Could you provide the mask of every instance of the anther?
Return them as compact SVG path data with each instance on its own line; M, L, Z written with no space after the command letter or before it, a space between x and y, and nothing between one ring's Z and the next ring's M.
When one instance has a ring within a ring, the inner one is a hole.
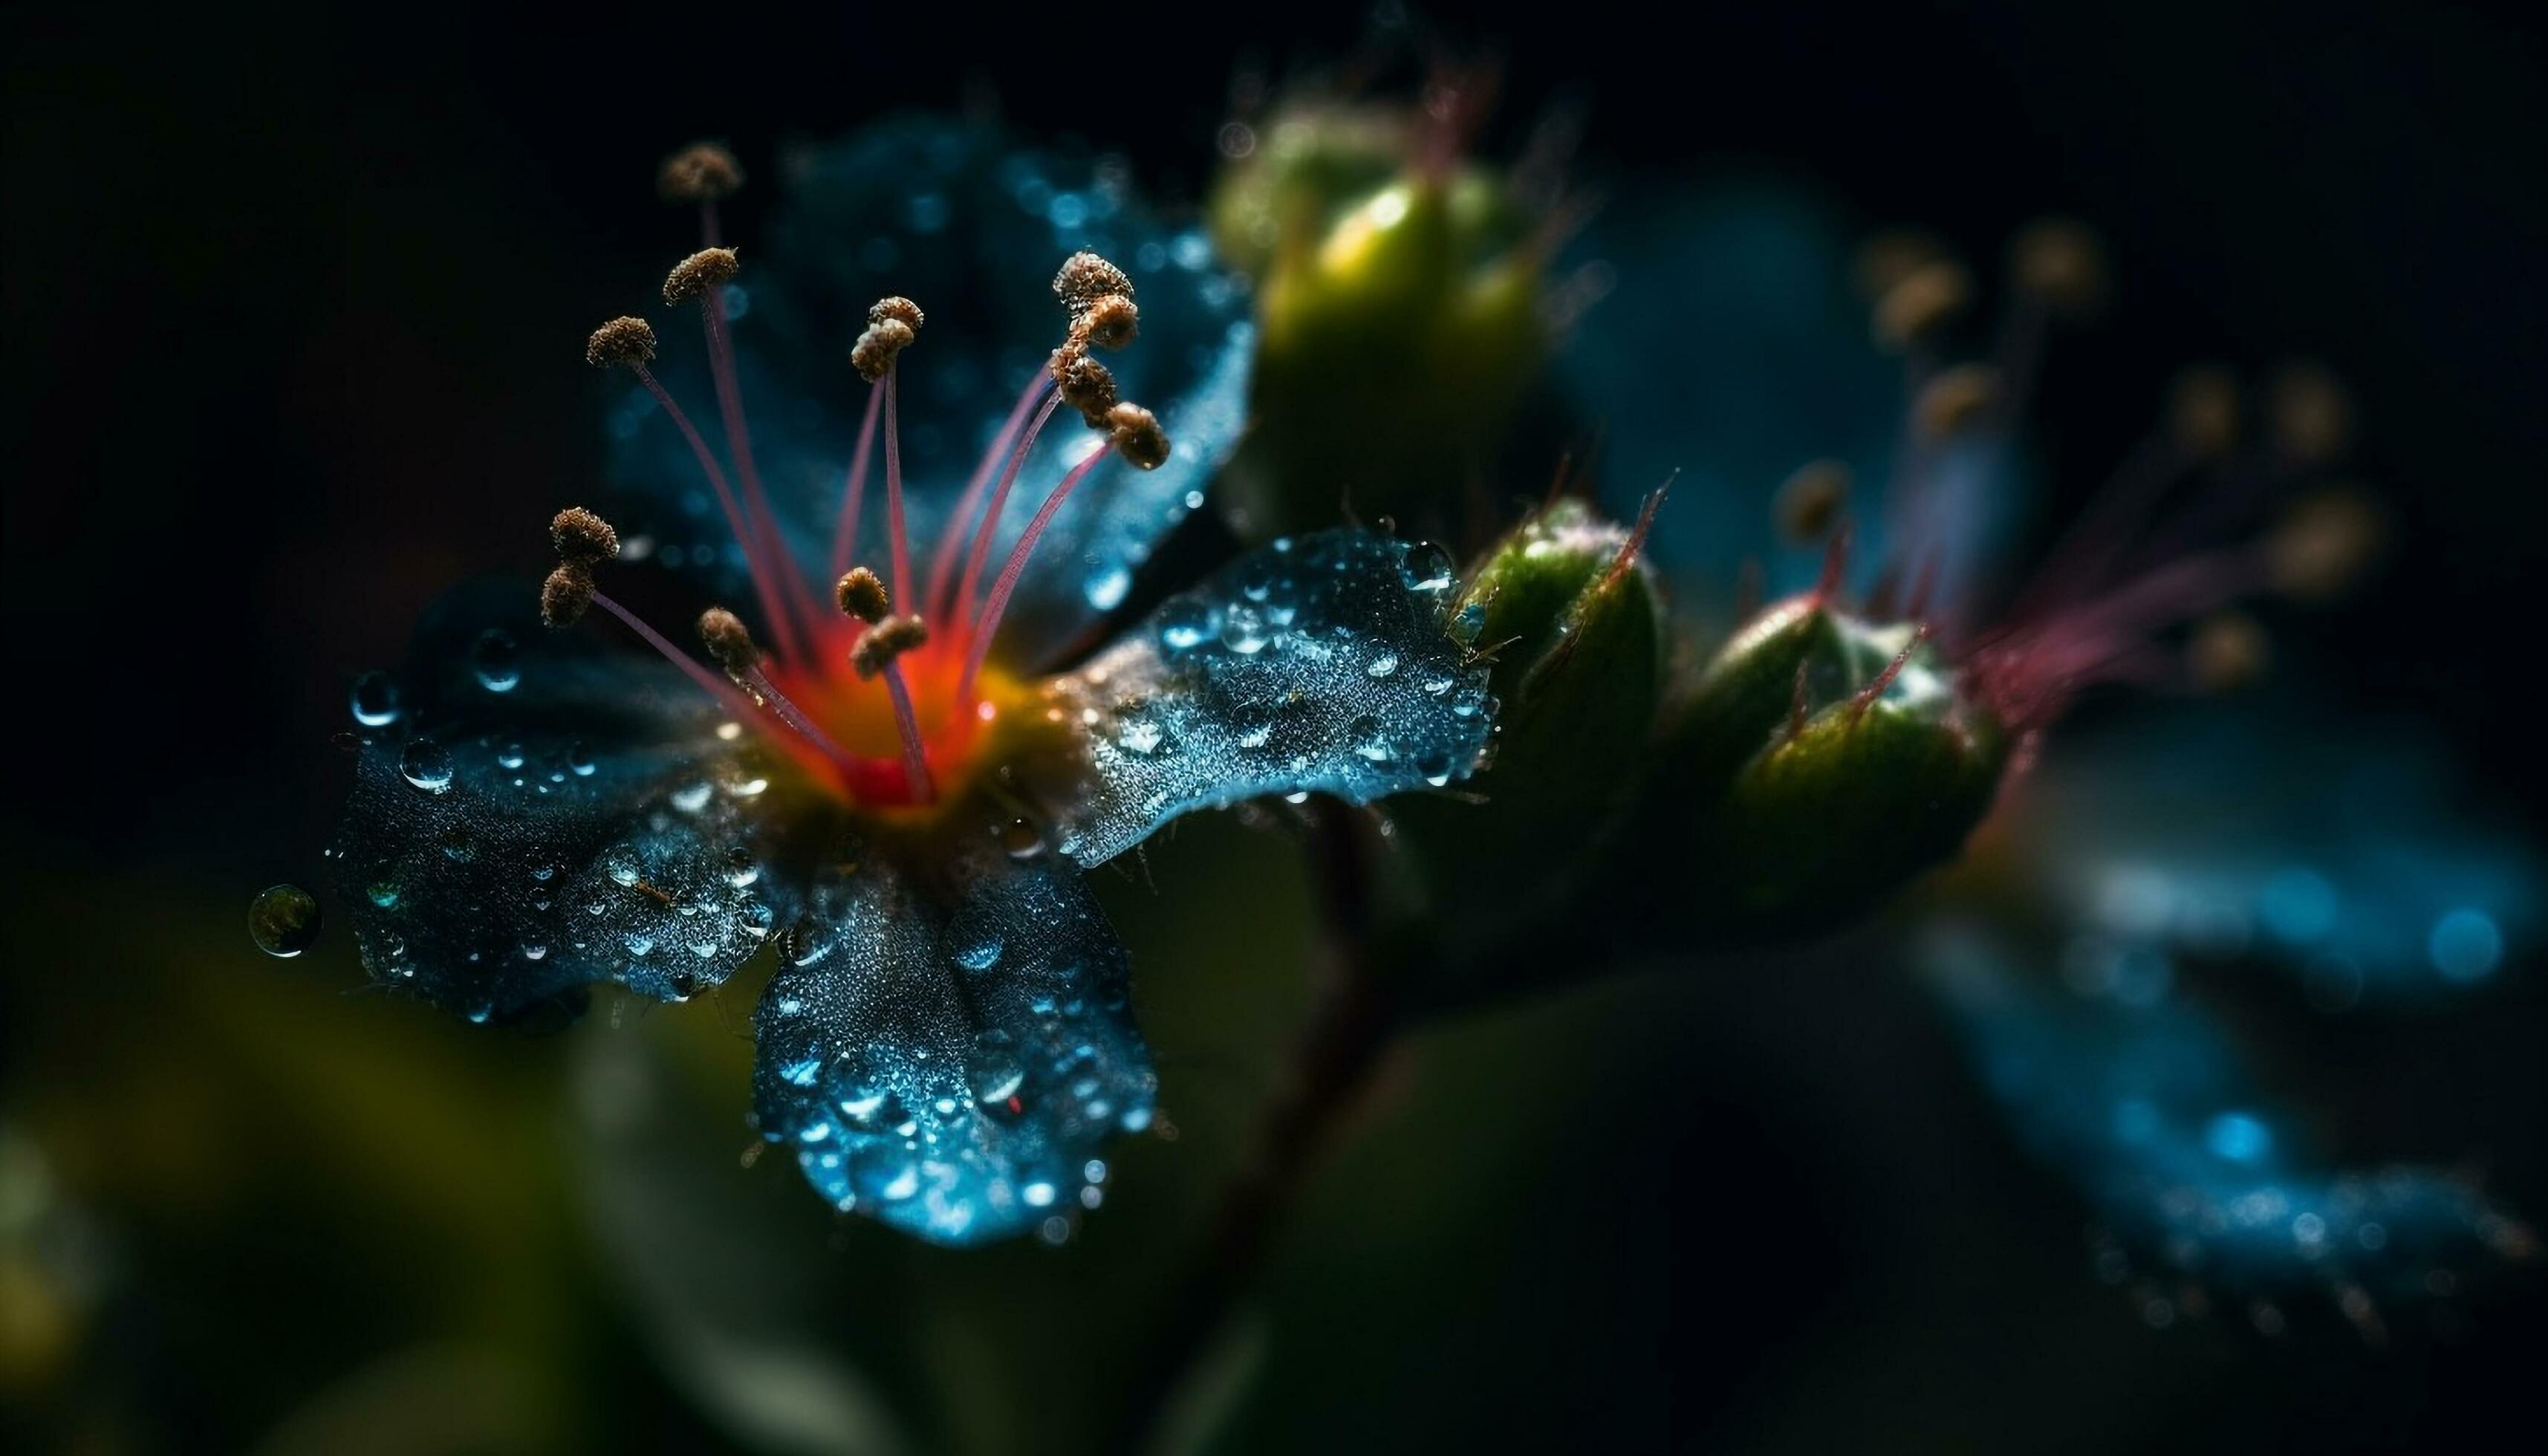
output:
M1853 279L1861 298L1872 305L1916 271L1945 257L1944 246L1932 235L1912 228L1890 228L1868 236L1859 245L1853 260Z
M1061 400L1080 411L1092 428L1109 428L1108 414L1119 402L1118 388L1112 372L1075 343L1053 351L1051 370Z
M2252 684L2269 668L2271 649L2263 629L2251 616L2235 611L2222 611L2197 624L2185 648L2188 668L2197 686L2209 692L2226 692Z
M714 142L701 141L690 144L667 157L658 172L659 195L668 203L691 203L716 201L737 191L745 181L742 166L730 150Z
M916 334L923 325L925 316L920 308L909 299L898 296L887 296L872 305L867 316L870 326L890 319L901 322Z
M1792 544L1806 545L1822 540L1837 522L1848 501L1853 478L1849 465L1836 459L1815 460L1799 468L1779 487L1774 501L1774 514L1780 533Z
M2050 218L2030 223L2018 232L2011 245L2012 281L2021 292L2041 300L2056 311L2074 316L2095 311L2105 301L2108 279L2104 249L2096 233L2085 225L2072 219Z
M1170 452L1170 441L1151 410L1126 401L1115 405L1106 416L1110 432L1110 442L1119 454L1136 467L1146 471L1156 469L1166 461Z
M873 383L883 378L901 352L915 340L915 329L900 318L888 317L870 324L857 339L851 352L851 362L864 380Z
M900 656L925 644L928 639L928 628L916 615L886 616L872 623L856 644L851 655L851 666L862 680L871 680L888 667Z
M1979 419L1997 401L2001 392L1999 371L1985 364L1967 363L1944 371L1922 388L1913 406L1914 421L1922 438L1933 443L1947 439Z
M763 658L747 627L738 616L723 607L709 607L697 619L698 633L710 656L733 678L744 679L757 671Z
M594 593L594 584L589 567L571 561L561 563L543 581L540 595L540 613L543 624L551 628L562 628L578 622L591 606Z
M1119 349L1132 342L1138 333L1138 308L1129 296L1113 294L1095 300L1080 318L1079 322L1090 342L1102 348Z
M650 324L641 318L623 317L609 320L594 330L589 338L586 359L593 367L606 368L616 365L639 366L652 361L656 355L656 337Z
M2365 491L2338 485L2298 501L2268 533L2263 544L2267 574L2274 588L2303 602L2323 603L2339 597L2363 576L2379 555L2387 537L2386 519Z
M836 586L836 600L843 614L873 625L882 622L890 613L891 601L885 586L872 570L863 566L855 568L840 578Z
M1135 294L1134 284L1121 269L1096 253L1082 250L1065 259L1053 280L1053 291L1076 319L1086 314L1102 299L1113 296L1131 300Z
M616 558L620 551L620 540L614 528L592 510L579 506L562 509L553 517L550 527L551 538L558 555L568 564L582 566Z
M739 270L739 261L735 250L728 247L710 247L691 254L672 269L663 286L662 295L666 304L678 304L701 297L710 289L721 286L735 277Z
M1881 346L1898 351L1906 349L1953 321L1967 306L1973 293L1969 275L1961 266L1951 261L1936 261L1914 269L1885 291L1875 305L1872 320L1872 335Z

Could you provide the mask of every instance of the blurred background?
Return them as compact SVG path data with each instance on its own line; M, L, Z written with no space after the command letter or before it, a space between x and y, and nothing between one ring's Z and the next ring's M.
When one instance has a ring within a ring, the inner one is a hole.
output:
M974 107L1127 155L1153 196L1201 201L1236 80L1344 55L1372 24L1364 7L1134 6L955 17L926 7L627 8L549 31L507 6L380 12L10 8L6 36L6 598L26 758L5 799L7 962L0 993L0 1443L14 1450L1081 1449L1108 1410L1301 1016L1304 887L1294 847L1212 815L1141 878L1096 878L1128 945L1174 1134L1122 1146L1108 1204L1070 1242L948 1252L827 1215L783 1163L743 1160L751 976L680 1012L621 1007L558 1037L486 1032L362 986L342 925L295 961L254 953L244 907L269 882L314 882L351 769L330 745L353 674L396 659L421 606L462 576L544 566L533 520L597 474L604 447L582 335L643 294L688 232L652 195L657 158L696 136L727 137L752 167L900 107ZM1408 1046L1282 1234L1257 1294L1182 1394L1186 1448L2213 1450L2446 1443L2524 1422L2548 1323L2535 1269L2371 1343L2339 1320L2261 1340L2233 1321L2152 1322L2097 1271L2079 1197L2012 1141L1937 1009L1882 956L1842 951L1729 972L1664 965L1464 1019ZM2105 232L2125 306L2063 363L2048 447L2081 491L2145 421L2161 381L2190 358L2321 359L2359 403L2356 470L2382 492L2395 539L2382 573L2294 644L2325 715L2408 725L2515 832L2542 828L2531 576L2548 538L2548 80L2535 22L2511 7L1976 4L1925 8L1722 7L1662 17L1576 6L1436 20L1451 40L1502 57L1504 86L1483 145L1511 147L1553 106L1582 111L1582 174L1614 196L1775 177L1857 227L1915 221L1983 259L2026 218L2067 212ZM2483 993L2373 1021L2247 1007L2284 1074L2356 1157L2475 1162L2505 1207L2548 1212L2548 996L2531 943L2518 943ZM774 191L753 188L729 215L746 240Z

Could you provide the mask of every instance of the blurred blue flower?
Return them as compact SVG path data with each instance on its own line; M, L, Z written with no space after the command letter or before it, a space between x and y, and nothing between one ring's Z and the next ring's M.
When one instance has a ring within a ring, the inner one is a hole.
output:
M708 343L703 364L652 374L653 330L621 319L594 336L595 362L628 365L639 383L612 417L627 532L570 510L540 615L553 624L598 605L657 649L653 659L605 649L592 632L542 632L525 592L456 593L429 616L407 674L357 683L358 781L336 857L370 973L482 1021L576 1010L592 981L675 1002L720 984L767 943L779 961L757 1009L756 1120L826 1199L930 1240L960 1245L1053 1227L1079 1205L1103 1138L1149 1123L1155 1079L1130 1009L1127 956L1080 877L1182 813L1269 794L1327 793L1355 803L1465 777L1493 732L1485 670L1446 633L1451 569L1439 550L1350 528L1278 541L1175 596L1067 673L1031 673L1121 604L1154 538L1189 510L1240 423L1250 341L1239 287L1215 270L1199 235L1154 222L1112 161L1009 150L987 130L902 121L785 162L791 204L774 225L768 267L705 251L677 269L666 293L696 302ZM652 556L759 608L758 630L719 610L700 619L715 674L599 588L595 573ZM869 385L861 426L824 402L849 390L853 338ZM702 394L717 400L722 456L679 408ZM1138 297L1138 335L1119 376L1091 365L1090 347L1126 344ZM672 185L714 237L719 187ZM880 435L883 509L864 498Z

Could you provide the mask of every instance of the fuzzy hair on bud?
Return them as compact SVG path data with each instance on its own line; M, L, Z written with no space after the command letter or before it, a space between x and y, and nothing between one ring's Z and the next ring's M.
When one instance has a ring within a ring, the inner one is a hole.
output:
M1796 470L1778 489L1774 503L1774 518L1781 535L1794 544L1808 544L1822 540L1834 528L1847 503L1854 479L1849 465L1835 459L1814 460Z
M1111 293L1094 301L1079 318L1078 325L1092 345L1109 349L1120 349L1131 343L1138 333L1138 308L1129 296Z
M863 566L852 569L836 583L836 603L845 615L872 624L882 621L890 613L891 601L885 585L872 570Z
M1970 276L1962 266L1951 261L1936 261L1914 269L1884 293L1873 308L1872 332L1878 344L1896 351L1906 349L1956 319L1968 305L1973 291Z
M620 550L620 540L614 528L595 513L584 507L576 506L561 510L551 519L550 532L553 546L564 562L582 566L616 558Z
M889 296L879 300L869 308L868 320L870 325L878 324L890 319L903 323L915 334L922 328L925 317L922 310L910 299L898 296Z
M889 616L873 623L862 636L852 651L851 666L862 680L870 680L901 655L925 644L929 633L922 620L914 615Z
M606 368L615 365L643 365L656 357L656 337L651 325L640 318L622 317L607 321L590 334L586 356L588 364L597 368Z
M576 562L563 562L543 580L540 595L540 614L543 624L554 629L569 626L581 619L591 605L594 590L594 584L589 568Z
M693 253L671 269L663 287L663 299L668 304L679 304L704 295L709 289L721 286L735 277L739 270L737 251L729 247L711 247Z
M915 340L915 332L911 325L896 318L885 318L873 323L861 334L851 350L851 362L862 378L870 383L880 380L892 366L898 355Z
M1088 313L1099 300L1112 296L1130 301L1135 295L1134 283L1121 269L1095 252L1082 250L1065 259L1053 280L1053 290L1075 319Z
M723 607L710 607L701 613L697 621L697 630L709 654L729 675L737 676L758 668L762 657L747 627L738 616Z
M733 153L721 144L699 140L673 153L664 160L658 174L658 194L668 203L692 203L717 200L736 192L744 183L744 171Z
M1119 402L1118 385L1110 370L1078 347L1067 346L1054 352L1051 368L1061 399L1080 412L1092 428L1109 428L1108 414Z
M2103 304L2109 284L2104 247L2096 233L2084 224L2067 218L2047 218L2029 224L2018 232L2011 245L2012 278L2017 289L2065 314L2076 315L2093 312Z
M1967 363L1943 371L1920 391L1913 405L1914 422L1922 438L1934 442L1943 441L1976 422L2000 397L2000 372L1987 364Z
M1145 471L1159 468L1169 457L1171 442L1151 410L1127 401L1114 406L1106 415L1112 446L1129 462Z

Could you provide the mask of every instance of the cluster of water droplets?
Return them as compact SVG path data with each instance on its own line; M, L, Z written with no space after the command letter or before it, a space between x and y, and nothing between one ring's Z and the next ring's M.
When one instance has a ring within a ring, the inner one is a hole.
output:
M751 805L769 785L736 752L741 730L718 722L695 693L626 665L555 664L549 681L528 685L521 639L502 626L472 634L459 662L416 693L387 674L368 673L353 683L348 704L360 744L356 786L342 839L328 852L352 914L359 952L370 974L481 1021L509 1017L607 979L656 999L679 1000L719 982L770 934L778 915L766 896ZM270 890L253 921L261 945L277 899ZM659 689L666 709L655 717L640 709ZM564 726L582 723L600 740L569 735ZM607 710L574 712L586 700Z
M1473 770L1492 733L1495 710L1485 664L1474 662L1449 613L1455 570L1442 548L1352 527L1278 541L1162 605L1146 624L1055 686L1055 711L1075 718L1089 739L1090 790L1060 818L1059 851L1087 865L1104 862L1178 814L1272 793L1325 792L1358 803L1408 789L1444 786Z
M1094 1156L1106 1137L1149 1125L1156 1082L1130 1014L1126 955L1071 866L1043 857L985 854L955 867L953 887L933 888L885 858L841 866L813 889L806 918L780 939L781 965L757 1010L756 1114L766 1138L794 1146L802 1172L826 1200L938 1243L968 1244L1047 1227L1073 1207L1094 1208L1105 1165Z

